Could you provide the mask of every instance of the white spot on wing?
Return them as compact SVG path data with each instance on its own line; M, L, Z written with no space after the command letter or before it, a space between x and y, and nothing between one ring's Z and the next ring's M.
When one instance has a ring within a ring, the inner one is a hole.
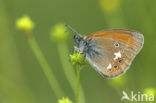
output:
M121 58L121 54L120 51L116 53L114 53L115 56L114 60L119 59L117 58Z
M107 69L111 69L112 67L112 65L110 63L107 68Z

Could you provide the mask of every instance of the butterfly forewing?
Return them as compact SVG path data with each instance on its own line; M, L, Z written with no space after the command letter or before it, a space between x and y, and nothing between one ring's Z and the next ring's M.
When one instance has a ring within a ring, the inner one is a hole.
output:
M141 49L143 46L144 42L144 38L142 34L138 32L130 30L122 29L115 29L111 30L107 30L105 31L96 32L86 37L89 38L99 37L104 38L108 38L119 41L124 44L130 49L131 49L133 55L134 55L138 54Z

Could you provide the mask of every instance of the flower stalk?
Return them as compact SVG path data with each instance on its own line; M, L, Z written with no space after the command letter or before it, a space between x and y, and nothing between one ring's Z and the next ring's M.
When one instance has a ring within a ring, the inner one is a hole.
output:
M70 57L68 56L69 52L67 42L69 35L69 33L65 31L67 31L67 28L66 28L64 23L58 23L53 27L52 28L50 34L50 35L52 42L56 43L57 44L58 52L60 59L63 69L63 70L68 81L76 97L77 93L76 85L75 81L77 80L74 70L71 65L69 61L66 59ZM80 84L79 83L79 87L80 101L81 103L85 103L84 93L82 88ZM71 60L71 55L70 58ZM74 65L73 62L72 64Z
M79 103L79 89L80 77L80 65L78 63L77 68L77 88L76 99L76 103Z
M25 32L28 39L28 41L32 50L38 61L40 65L41 66L44 73L49 83L51 88L54 92L57 97L57 98L61 98L63 95L64 97L64 95L59 84L56 79L53 72L45 58L42 52L41 51L41 50L32 34L32 32L34 28L34 22L28 17L30 16L24 16L20 18L16 21L16 27L17 29L22 31Z
M72 55L70 55L70 60L72 64L76 66L77 72L77 80L76 93L76 103L79 103L79 93L80 89L79 91L80 81L80 66L85 64L86 62L85 58L80 54L82 53L75 53Z
M34 53L34 54L36 57L40 65L41 66L44 73L49 83L51 88L54 92L56 94L57 98L62 98L60 97L64 96L60 86L57 81L52 71L52 70L49 65L41 51L34 37L31 35L32 36L28 36L28 41L32 50Z

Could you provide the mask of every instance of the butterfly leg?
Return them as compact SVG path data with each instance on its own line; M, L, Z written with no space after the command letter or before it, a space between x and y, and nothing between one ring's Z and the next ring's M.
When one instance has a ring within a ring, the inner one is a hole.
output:
M79 52L80 52L80 49L78 47L74 46L74 53Z
M86 53L80 51L80 49L78 47L74 46L74 53L76 53L77 52L83 54L81 55L85 57L86 55Z

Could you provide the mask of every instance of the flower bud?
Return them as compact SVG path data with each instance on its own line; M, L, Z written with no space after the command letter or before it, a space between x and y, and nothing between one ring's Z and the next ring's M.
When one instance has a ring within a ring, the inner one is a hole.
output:
M22 17L18 19L17 18L16 25L17 29L18 29L25 32L31 32L34 28L34 24L31 19L27 16L24 16Z
M51 36L52 41L57 42L63 42L67 40L68 32L65 31L67 31L67 27L66 29L65 24L61 23L59 23L55 25L51 30L50 36Z
M58 103L73 103L68 99L70 98L64 98L60 100L59 99Z
M75 53L72 55L70 55L70 60L73 65L79 65L77 64L82 65L86 63L86 62L85 58L80 54L82 53Z

